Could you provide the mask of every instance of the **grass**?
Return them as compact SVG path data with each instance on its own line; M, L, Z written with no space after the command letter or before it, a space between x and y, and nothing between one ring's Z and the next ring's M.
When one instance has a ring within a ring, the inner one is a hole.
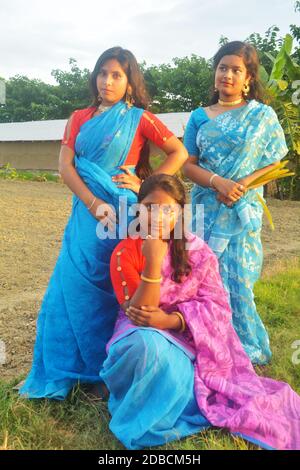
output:
M124 448L109 430L109 424L110 416L108 412L106 403L91 401L80 387L76 387L66 401L60 402L48 400L23 400L11 388L24 377L17 377L10 383L0 382L0 449L50 449L55 450L84 449L115 450ZM272 364L256 369L259 374L275 378L289 383L300 394L300 365L293 364L292 359L293 350L292 343L296 340L300 340L300 260L294 259L288 263L276 265L276 272L270 272L265 274L255 287L255 292L258 309L269 332L273 354ZM171 442L156 449L168 449L196 450L215 449L246 450L257 449L256 446L221 429L211 429L188 437L184 439Z
M257 308L269 332L273 358L270 365L261 368L257 368L258 373L278 379L287 382L300 394L300 364L293 364L292 356L295 351L291 346L296 340L300 340L300 259L294 258L288 261L279 263L275 268L277 272L274 275L274 270L263 277L256 285L254 290L256 297Z
M60 176L52 172L48 172L36 170L17 170L8 163L0 167L0 179L13 180L26 181L30 181L47 182L45 181L59 182L61 181Z
M4 165L0 166L0 178L8 180L29 181L48 182L46 181L58 182L62 182L62 178L58 174L54 172L35 170L18 170L11 166L9 162ZM162 158L159 154L158 156L150 156L150 163L154 171L162 162ZM178 172L178 175L182 176L181 172Z

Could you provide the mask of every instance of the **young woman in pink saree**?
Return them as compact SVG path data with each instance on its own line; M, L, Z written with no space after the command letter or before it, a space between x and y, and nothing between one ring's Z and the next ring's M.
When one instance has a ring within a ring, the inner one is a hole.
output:
M217 257L204 241L195 235L184 231L181 238L174 237L179 224L184 225L182 208L186 202L184 187L175 177L161 174L151 176L145 180L140 189L138 199L142 207L146 207L148 222L144 223L145 212L139 215L140 227L147 227L137 238L127 238L119 243L112 254L111 263L111 278L120 306L119 316L112 337L107 345L107 357L100 372L109 392L108 406L111 416L110 429L128 449L138 449L165 444L169 441L193 434L211 426L224 427L234 434L242 437L267 449L300 449L300 397L285 383L257 375L231 323L231 312L219 272ZM151 238L150 231L153 226L153 204L158 208L158 216L154 223L157 237ZM163 228L166 221L169 226L169 239Z

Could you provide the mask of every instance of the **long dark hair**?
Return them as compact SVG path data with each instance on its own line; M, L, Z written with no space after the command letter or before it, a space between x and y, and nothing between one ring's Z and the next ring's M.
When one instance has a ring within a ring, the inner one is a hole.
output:
M128 83L132 89L132 97L134 101L134 106L145 109L149 107L150 99L146 87L143 75L135 57L132 52L119 46L117 46L106 50L100 55L90 76L90 88L93 99L92 106L98 106L100 102L98 97L98 93L96 81L101 68L108 60L114 59L119 62L128 79ZM146 141L141 151L139 160L136 167L136 173L139 178L144 179L152 173L152 169L150 165L149 158L150 153L148 140Z
M109 60L114 59L118 61L126 75L128 80L128 84L132 87L132 96L134 100L134 105L139 108L148 109L150 99L146 89L144 78L136 59L132 52L119 46L117 46L106 50L100 55L90 76L90 87L93 98L92 106L98 106L100 102L99 101L96 80L102 66Z
M177 177L164 174L155 174L148 177L142 184L138 196L138 201L140 202L149 194L156 189L161 189L171 196L182 209L181 222L184 229L184 206L186 202L186 193L182 182ZM182 238L178 239L174 239L174 228L170 234L170 238L171 264L173 271L171 276L174 281L178 283L182 282L183 276L188 276L192 269L189 261L188 252L185 247L187 240L183 229L182 231Z
M222 58L227 55L234 55L242 57L247 70L251 78L249 84L250 89L247 96L247 100L255 99L262 102L264 101L264 90L259 77L259 69L260 63L257 51L251 44L240 41L233 41L223 45L213 57L213 68L215 73ZM210 104L214 104L218 102L219 96L219 92L214 90L213 87L211 100Z

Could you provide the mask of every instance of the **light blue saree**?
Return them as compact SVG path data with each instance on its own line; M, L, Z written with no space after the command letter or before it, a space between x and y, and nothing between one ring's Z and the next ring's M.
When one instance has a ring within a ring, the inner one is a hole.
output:
M268 334L257 312L254 300L253 287L261 272L263 255L261 242L262 208L256 194L263 196L263 188L249 190L231 209L216 199L216 192L212 189L195 184L191 192L193 211L192 230L200 235L200 229L196 222L196 204L204 204L204 239L218 256L221 276L226 290L229 296L233 314L232 321L246 352L253 363L264 364L271 358ZM198 164L203 168L235 181L283 158L288 150L286 145L283 131L272 108L252 99L246 106L225 112L213 119L209 118L203 108L199 108L192 113L185 132L184 143L190 155L199 156Z
M93 383L100 383L99 371L106 356L105 346L112 334L118 310L118 305L111 283L109 269L110 258L112 251L119 241L120 230L127 228L117 226L117 238L100 239L96 233L98 221L91 214L81 200L74 195L71 214L65 229L60 252L43 300L37 322L37 332L31 371L19 393L29 398L43 398L64 399L76 382ZM125 161L144 110L133 107L129 109L123 102L119 102L103 114L94 117L83 124L77 137L75 148L75 164L77 171L94 195L113 205L119 215L119 196L127 197L128 206L138 201L134 192L124 188L118 188L111 180L111 176L120 173L120 167Z

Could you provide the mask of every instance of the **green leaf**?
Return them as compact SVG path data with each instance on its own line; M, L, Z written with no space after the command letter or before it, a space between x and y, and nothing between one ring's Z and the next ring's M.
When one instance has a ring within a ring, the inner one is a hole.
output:
M285 52L289 55L291 54L292 50L293 42L293 38L290 34L286 34L284 41L283 47L284 47Z
M270 79L278 80L282 79L286 62L286 57L290 54L292 46L293 40L293 39L288 33L285 37L284 42L277 56L276 56L270 76Z
M287 74L289 79L293 81L299 79L300 79L300 66L293 61L290 56L286 54L286 68Z
M267 84L269 79L268 73L267 72L265 68L261 65L260 64L259 71L259 76L262 83Z
M264 52L264 53L271 61L273 64L275 62L275 58L268 52Z

